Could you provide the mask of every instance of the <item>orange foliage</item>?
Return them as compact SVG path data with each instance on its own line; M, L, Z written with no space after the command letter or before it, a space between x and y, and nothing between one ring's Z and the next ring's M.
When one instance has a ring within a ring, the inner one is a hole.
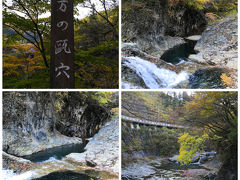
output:
M9 46L10 52L9 50L8 54L3 54L3 75L6 76L14 76L25 75L29 76L29 74L39 69L40 69L44 68L43 64L40 62L42 62L42 58L40 54L32 44L23 44L19 42Z
M221 75L222 82L229 87L232 87L234 85L233 78L228 76L224 73Z

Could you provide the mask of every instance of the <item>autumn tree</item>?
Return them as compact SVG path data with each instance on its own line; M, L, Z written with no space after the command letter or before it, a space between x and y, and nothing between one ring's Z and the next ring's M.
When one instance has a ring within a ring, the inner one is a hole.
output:
M41 0L12 0L12 3L10 3L6 0L4 0L3 3L3 22L4 26L13 30L26 41L33 44L39 51L40 52L46 67L49 67L47 58L46 53L46 49L44 43L44 39L48 39L49 37L50 26L49 25L49 18L43 18L42 16L48 12L50 11L50 0L43 1Z
M219 152L222 156L224 162L230 162L230 166L234 168L236 167L236 163L235 159L237 155L237 121L238 113L237 92L196 92L193 100L185 104L185 113L184 119L194 127L194 132L198 131L198 135L193 136L189 134L185 134L179 137L180 149L180 155L178 160L183 163L189 163L197 151L203 150L203 146L206 140L210 142L207 142L215 145ZM233 161L229 161L229 159L233 159Z
M236 128L237 120L237 92L197 92L193 100L185 104L186 111L185 112L185 120L189 122L194 125L201 126L199 127L207 128L214 134L223 138L223 139L227 139L228 136L231 131Z
M11 45L8 46L13 49L14 47L14 54L3 54L3 76L8 76L17 77L21 75L25 75L27 80L30 77L31 73L35 72L34 71L42 69L44 66L40 61L41 57L40 53L37 50L33 45L29 43L24 45L23 47L21 43L15 43Z
M49 42L50 36L49 38L50 30L50 15L51 3L50 5L51 0L12 0L11 4L8 0L3 0L3 23L4 27L12 29L17 34L23 39L32 44L38 49L41 54L43 60L46 67L49 67L46 49L46 42ZM75 0L74 3L75 7L84 0ZM74 13L77 14L76 8Z

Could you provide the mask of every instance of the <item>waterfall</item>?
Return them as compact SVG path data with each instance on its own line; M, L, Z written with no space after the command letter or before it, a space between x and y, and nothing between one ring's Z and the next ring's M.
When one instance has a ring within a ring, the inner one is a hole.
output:
M124 57L125 61L122 63L126 66L136 72L139 77L141 77L144 82L148 88L153 89L168 88L172 88L179 84L179 83L188 79L188 74L184 71L183 71L178 74L176 72L166 69L157 67L154 63L144 60L138 57L132 57L134 56L130 57Z

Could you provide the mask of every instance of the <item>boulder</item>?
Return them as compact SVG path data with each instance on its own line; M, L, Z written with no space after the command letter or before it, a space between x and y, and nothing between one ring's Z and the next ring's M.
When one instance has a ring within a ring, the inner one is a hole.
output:
M106 123L100 130L89 142L86 146L86 151L83 153L72 153L66 156L67 159L78 163L83 164L90 166L94 166L97 169L104 170L115 173L118 173L119 157L118 159L119 153L119 132L118 125L119 127L118 115L111 120L111 121Z
M189 58L190 59L197 62L202 63L207 63L212 65L216 65L233 69L237 69L238 47L238 21L237 14L235 14L227 17L216 22L208 27L207 28L202 34L201 38L200 39L197 43L194 49L199 54L195 55L190 55Z

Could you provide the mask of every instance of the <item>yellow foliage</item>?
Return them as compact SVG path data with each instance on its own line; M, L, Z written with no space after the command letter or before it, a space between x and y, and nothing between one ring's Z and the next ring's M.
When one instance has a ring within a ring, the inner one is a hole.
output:
M202 150L203 145L204 141L209 138L208 134L204 132L204 134L203 135L198 137L199 136L192 136L187 133L185 133L177 139L179 139L178 142L179 144L180 142L180 146L179 155L177 159L180 163L181 165L186 164L190 164L193 158L196 154L198 152Z
M229 87L232 87L234 85L233 78L228 76L224 73L221 75L221 79L223 83Z

